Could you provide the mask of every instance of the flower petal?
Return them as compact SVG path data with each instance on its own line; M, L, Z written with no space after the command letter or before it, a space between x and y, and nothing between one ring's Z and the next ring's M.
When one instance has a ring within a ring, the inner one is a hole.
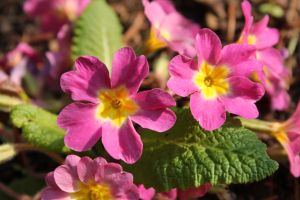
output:
M41 200L71 200L71 198L69 194L60 190L55 189L48 187L46 187L42 192L41 196Z
M97 94L100 89L109 88L110 86L109 74L106 66L95 57L91 56L82 56L77 59L75 63L75 70L68 72L64 73L61 78L61 87L64 92L70 93L73 100L78 101L89 101L94 103L98 103Z
M138 186L139 194L139 198L142 200L152 200L152 199L155 195L155 189L151 187L151 188L146 189L143 184L142 184Z
M178 191L178 195L181 200L188 200L190 198L197 198L202 197L211 189L212 185L209 183L205 183L207 184L204 184L196 188L192 188L185 190L180 190Z
M205 100L199 92L192 94L190 100L190 107L192 114L197 121L198 121L202 128L211 131L218 128L222 126L226 119L226 115L225 108L222 102L221 103L218 99L210 100Z
M274 45L279 41L279 31L276 29L267 27L267 25L269 21L269 17L266 15L263 19L253 25L253 29L252 31L254 35L255 35L257 40L256 44L255 44L258 49L261 49L273 46Z
M128 121L124 123L121 128L118 128L108 123L103 124L102 142L107 152L115 159L120 159L129 164L132 164L136 162L141 156L142 152L143 144L139 135L134 128L131 121L127 120Z
M98 167L96 170L95 177L95 181L98 182L108 181L108 182L114 179L115 175L120 173L122 172L122 168L119 164L115 163L107 163L102 166Z
M229 44L231 45L226 45L222 50L222 54L221 59L218 64L224 64L229 66L233 66L237 65L242 62L248 61L251 56L255 56L255 54L256 50L254 46L250 45L240 44Z
M210 29L204 28L202 29L201 29L196 37L196 49L198 57L198 63L202 63L203 61L204 60L213 65L217 64L218 61L220 57L222 46L221 42L217 35L212 31Z
M71 193L79 191L80 187L79 189L78 183L77 174L74 174L72 170L69 166L65 165L61 165L54 170L54 176L55 182L60 189L65 192Z
M127 47L119 49L114 56L112 66L112 74L111 83L113 88L124 84L129 91L131 95L137 92L142 82L148 74L149 72L149 66L147 60L144 56L138 56L137 58L132 48Z
M171 128L175 124L176 120L176 116L172 110L168 109L157 109L155 110L142 110L130 117L133 121L141 126L141 127L153 130L159 132L164 132Z
M180 55L176 55L169 63L169 71L170 75L176 77L184 79L192 79L194 75L197 71L197 65L194 61L194 60L185 56Z
M88 157L85 157L81 158L77 166L77 173L80 181L87 184L88 183L91 181L94 181L96 172L98 167L96 162L90 158Z
M262 85L258 83L255 83L244 77L231 77L227 79L230 83L231 88L231 92L230 95L222 97L226 110L227 111L234 114L241 116L245 118L250 119L258 117L259 114L256 106L255 103L257 101L264 95L264 89Z
M89 103L81 103L77 102L69 105L64 108L60 113L58 117L58 125L62 128L66 129L67 133L64 139L66 146L76 151L84 151L90 149L100 139L102 131L100 121L96 119L96 113L97 105Z
M141 108L147 110L164 109L164 108L176 106L176 103L172 96L163 90L157 88L145 91L143 91L138 93L134 96L132 98Z
M45 179L47 186L51 187L52 188L59 189L55 182L54 176L54 172L51 172L47 174L45 178Z

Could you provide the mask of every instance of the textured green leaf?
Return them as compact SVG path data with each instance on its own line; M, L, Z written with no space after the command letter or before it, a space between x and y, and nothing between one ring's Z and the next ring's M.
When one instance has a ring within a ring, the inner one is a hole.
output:
M195 187L208 182L215 184L247 183L248 182L258 181L270 175L278 168L278 164L274 161L270 159L266 153L266 145L259 140L254 133L240 126L239 120L227 122L222 128L212 132L208 132L201 129L188 110L183 109L177 112L177 121L174 127L168 131L161 134L153 132L149 130L143 130L142 137L144 148L142 158L135 165L125 166L127 170L133 173L137 183L143 183L148 187L153 187L160 191L167 191L173 188L186 188Z
M110 68L112 60L113 55L118 49L122 47L122 31L120 23L116 14L108 4L103 0L93 0L84 12L76 23L73 40L72 51L72 56L74 60L78 57L84 55L96 56L102 61Z
M24 104L13 107L10 117L13 124L17 127L22 129L22 134L25 139L30 143L36 146L53 151L64 152L68 151L64 144L64 137L65 133L63 129L59 128L57 124L57 117L56 115L37 107L30 105Z

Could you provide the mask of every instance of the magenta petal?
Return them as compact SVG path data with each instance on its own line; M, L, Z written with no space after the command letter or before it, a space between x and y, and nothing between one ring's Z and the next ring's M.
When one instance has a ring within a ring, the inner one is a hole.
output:
M82 182L86 184L87 184L95 179L95 175L97 168L97 163L95 161L88 157L85 157L81 158L77 166L77 173L80 180Z
M124 161L129 164L133 164L134 163L141 157L143 146L143 144L139 135L134 128L131 121L127 120L122 126L123 127L118 128L108 123L103 124L102 142L107 152L115 159L120 159Z
M260 50L258 53L258 60L260 60L271 73L277 75L275 76L280 76L281 72L282 74L284 70L285 69L283 61L284 60L279 50L278 50L274 48L265 48L267 49Z
M183 97L186 97L195 92L199 90L194 82L190 79L183 79L175 77L171 77L168 81L167 84L168 88L174 92L176 94Z
M255 103L257 101L264 95L264 89L262 85L258 83L255 83L244 77L231 77L227 80L230 82L231 88L231 94L227 96L221 97L224 102L225 107L228 112L241 116L245 118L250 119L258 117L259 114L256 106Z
M152 200L152 199L155 195L155 189L151 187L151 188L146 189L143 184L142 184L138 186L139 194L139 198L142 200Z
M188 200L190 198L197 198L202 197L211 189L212 185L209 183L207 183L200 186L201 187L186 189L188 190L179 190L178 195L179 196L181 200Z
M51 172L47 174L45 178L46 183L49 187L57 189L59 189L55 182L54 176L54 172Z
M55 189L48 187L46 188L42 191L41 198L41 200L71 200L71 198L69 194L60 190Z
M247 36L253 23L253 16L251 14L251 9L252 11L251 4L246 0L244 0L242 3L242 9L245 20L245 24L242 32L243 36Z
M212 31L210 29L204 28L200 30L196 38L196 49L198 57L198 63L202 63L203 59L204 60L213 65L217 64L219 60L221 52L222 46L221 42L217 35Z
M132 97L134 101L138 104L141 109L150 110L159 109L163 109L167 107L171 107L176 106L176 103L172 96L163 90L157 88L145 91L143 91L138 93L134 96Z
M169 71L170 75L176 77L184 79L192 79L192 78L197 71L198 68L196 63L195 63L193 59L180 55L176 55L169 63Z
M176 116L172 110L168 109L158 109L156 110L142 110L129 118L133 120L133 121L140 125L141 127L153 130L159 132L164 132L171 128L175 124L176 120Z
M263 19L253 25L253 29L252 31L254 35L255 35L257 40L256 44L255 44L258 49L262 49L264 48L271 47L277 43L279 39L279 31L276 29L267 27L267 25L269 21L269 17L267 16L266 15Z
M66 129L67 133L64 139L66 146L76 151L84 151L90 149L100 139L102 131L101 129L101 125L100 121L96 119L96 113L97 105L89 103L81 103L77 102L69 105L64 108L60 113L58 117L58 125L62 128Z
M132 48L126 47L117 51L113 59L112 68L112 74L111 83L113 88L124 84L129 91L131 95L137 92L142 82L148 74L149 72L149 66L147 60L144 56L138 56L137 58Z
M248 61L251 56L255 56L255 54L256 50L254 46L250 45L238 44L229 44L231 45L226 45L222 50L222 57L218 64L224 64L230 66L234 66L242 62Z
M230 66L230 75L233 76L238 76L251 77L251 74L252 76L255 71L261 81L265 79L265 75L263 71L263 64L255 59L252 59L247 61L239 63L240 64Z
M76 192L79 190L78 183L77 174L73 174L73 172L71 168L69 166L65 165L60 165L62 166L57 167L54 172L54 178L57 185L62 191L70 193Z
M77 59L75 63L75 70L68 72L64 73L61 78L61 87L65 93L70 93L73 100L78 101L89 101L94 103L98 102L97 96L98 90L106 88L110 88L110 83L108 70L107 70L106 66L95 57L91 56L82 56Z
M226 115L225 108L222 102L221 103L218 99L210 100L205 100L199 92L192 94L190 100L190 107L192 114L197 121L198 121L202 128L211 131L218 128L222 126L226 119Z

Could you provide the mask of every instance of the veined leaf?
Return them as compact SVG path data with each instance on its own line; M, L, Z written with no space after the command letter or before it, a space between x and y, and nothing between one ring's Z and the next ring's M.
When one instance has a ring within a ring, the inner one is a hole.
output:
M123 46L121 41L122 35L122 31L120 23L116 14L108 4L103 0L93 0L86 9L76 23L75 28L73 40L72 51L72 56L74 60L80 56L85 55L95 56L105 63L110 70L111 64L113 56L116 51Z
M29 143L34 145L38 147L53 151L60 152L65 152L69 151L64 144L64 139L65 131L57 126L57 117L56 115L37 107L32 105L24 104L22 105L18 105L14 107L11 111L10 119L15 126L22 129L22 135Z
M269 158L266 152L266 145L259 140L254 133L240 126L239 120L232 120L216 131L211 132L205 131L199 127L199 125L192 117L189 110L184 109L177 112L177 121L174 127L165 133L156 133L149 130L143 130L142 137L144 148L142 158L135 165L125 166L126 169L134 174L135 182L142 183L147 187L153 187L159 191L167 191L173 188L179 188L184 189L192 187L196 187L208 182L214 184L246 183L260 180L270 175L278 168L278 164Z

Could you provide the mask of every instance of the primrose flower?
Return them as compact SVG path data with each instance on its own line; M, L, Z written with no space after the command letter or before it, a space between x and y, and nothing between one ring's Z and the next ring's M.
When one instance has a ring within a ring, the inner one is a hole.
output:
M273 28L269 28L267 25L269 21L269 17L266 15L263 19L256 23L253 23L253 17L251 14L251 4L246 0L242 1L242 9L245 19L245 24L238 42L240 43L254 45L258 50L263 49L269 47L271 47L277 43L279 39L279 32L277 29Z
M283 123L274 123L273 125L273 129L272 134L279 142L283 147L287 153L289 159L290 165L290 170L291 174L295 177L300 177L300 103L298 103L296 110L288 120Z
M143 186L145 185L139 185L138 188L140 197L138 197L142 200L152 200L156 195L156 199L173 200L174 200L178 197L181 200L187 200L190 198L198 198L203 196L210 190L212 186L210 183L206 183L196 188L191 188L186 190L182 190L178 189L175 188L167 192L163 192L156 194L155 193L155 189L153 188L149 188L147 189Z
M175 101L169 94L159 89L154 89L137 93L142 82L149 72L148 62L144 56L136 56L134 52L131 48L126 47L119 50L115 55L112 64L112 75L110 80L108 71L105 65L96 58L91 56L84 56L79 58L75 63L75 70L62 75L61 80L61 86L64 91L71 94L72 99L78 102L70 104L62 110L58 117L58 125L68 131L65 137L65 144L70 148L77 151L84 151L90 149L101 138L105 149L114 159L121 159L128 163L134 163L140 158L143 144L139 135L134 128L132 121L140 125L145 128L160 132L164 132L173 126L176 120L176 115L168 108L176 105Z
M4 57L0 59L0 70L2 75L1 76L2 81L7 80L9 80L13 82L18 85L21 85L21 81L26 71L27 66L29 66L33 64L37 59L37 54L35 50L32 47L25 43L20 43L16 48L8 52Z
M119 164L115 163L109 163L104 159L100 157L93 160L88 157L81 158L75 155L67 156L64 164L58 167L52 172L48 173L46 180L47 186L42 193L42 200L51 200L55 199L64 200L108 200L112 199L121 200L138 200L139 196L137 187L133 184L133 177L130 173L124 172Z
M72 22L77 19L86 7L90 2L90 0L50 0L52 1L46 0L26 0L23 8L26 14L32 17L39 17L41 22L41 30L44 32L48 32L57 33L62 26L67 23Z
M251 5L248 1L244 0L242 4L242 8L245 19L245 25L239 40L238 43L247 44L255 46L256 50L255 58L263 64L262 74L257 75L257 74L254 75L254 80L261 82L265 88L268 95L271 99L271 108L275 110L284 110L288 108L290 102L290 98L287 92L287 85L284 79L288 79L289 75L283 64L284 58L279 51L271 47L278 42L279 38L279 33L277 29L267 27L267 25L270 17L266 16L259 22L253 24L253 17L251 14ZM262 72L255 72L260 73Z
M145 8L145 14L151 23L152 26L149 39L147 42L147 47L149 52L152 52L156 50L161 48L168 47L177 52L184 55L191 57L195 56L196 54L193 44L194 44L196 35L200 28L197 24L187 19L178 12L176 10L173 4L168 0L156 0L149 2L149 0L143 0L143 4Z
M212 31L208 29L201 29L196 38L196 48L198 56L198 65L193 59L180 55L177 56L170 61L169 68L170 78L167 84L171 90L180 96L185 97L190 95L190 106L192 114L202 127L207 130L213 130L218 128L225 122L226 116L226 111L243 117L249 119L257 117L259 113L255 104L264 94L264 90L261 84L250 81L246 76L257 69L261 67L260 63L250 59L255 50L252 46L235 44L227 45L222 49L221 42L216 34Z

